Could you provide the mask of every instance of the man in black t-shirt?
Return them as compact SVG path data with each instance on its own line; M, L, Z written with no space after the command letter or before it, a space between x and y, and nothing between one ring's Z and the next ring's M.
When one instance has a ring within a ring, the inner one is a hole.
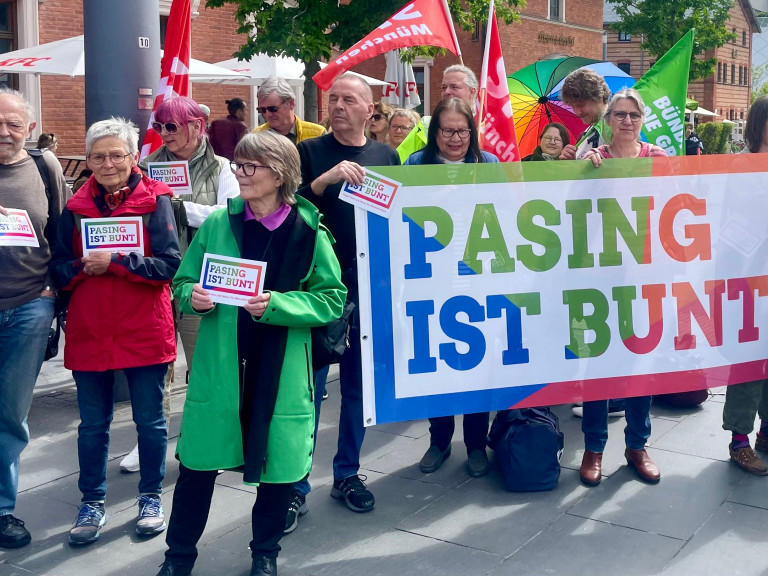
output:
M364 166L400 165L399 157L395 150L386 145L366 138L364 131L367 121L373 113L373 97L369 86L360 78L346 73L335 80L329 91L329 113L331 120L332 133L301 142L297 145L301 160L302 182L299 193L315 204L323 215L323 222L330 230L336 241L334 248L341 266L343 280L348 289L348 298L358 305L357 273L354 207L338 198L343 181L362 185L364 178ZM372 510L375 504L375 498L358 475L360 451L365 433L362 404L362 372L359 333L359 314L355 311L351 325L350 347L341 358L340 365L341 409L339 427L338 449L333 463L334 481L331 496L343 500L352 511L365 512ZM307 511L305 498L310 488L306 479L295 485L295 493L286 521L286 532L294 530L298 516ZM318 387L324 386L324 375L318 374L316 380ZM320 403L316 401L316 420L320 420ZM322 396L322 390L316 389L317 396Z

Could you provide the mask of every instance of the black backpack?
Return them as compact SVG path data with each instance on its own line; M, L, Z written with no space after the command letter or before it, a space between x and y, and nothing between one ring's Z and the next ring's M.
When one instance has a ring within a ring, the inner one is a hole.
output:
M488 446L493 449L507 490L518 492L547 491L554 489L557 485L560 473L560 464L564 443L564 436L560 431L558 418L548 407L519 409L499 411L494 419L488 439Z

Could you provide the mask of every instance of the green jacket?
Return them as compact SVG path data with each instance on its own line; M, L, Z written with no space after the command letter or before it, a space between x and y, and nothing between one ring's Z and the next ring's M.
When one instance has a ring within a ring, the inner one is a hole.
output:
M333 251L331 234L321 225L317 209L302 197L296 197L298 214L315 233L315 244L312 262L302 280L303 290L284 293L272 292L267 311L259 322L288 327L286 346L279 378L276 403L269 426L266 444L266 456L259 481L271 483L290 483L300 480L310 471L314 428L314 387L311 362L311 328L326 324L341 315L347 291L341 282L339 265ZM245 464L240 417L240 380L237 333L238 307L216 304L212 310L205 312L202 316L177 447L177 457L187 467L194 470L240 469ZM213 212L198 230L173 281L174 297L178 300L182 314L197 313L191 308L190 297L194 284L199 283L204 253L240 257L239 240L235 238L229 217L244 212L244 201L238 197L229 200L228 209Z

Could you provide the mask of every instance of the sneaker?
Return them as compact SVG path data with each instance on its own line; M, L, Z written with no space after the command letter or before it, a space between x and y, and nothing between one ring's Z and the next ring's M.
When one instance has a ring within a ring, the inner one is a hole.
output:
M10 514L0 516L0 547L10 549L20 548L27 545L31 542L31 535L25 527L24 522Z
M358 475L354 475L341 480L334 480L333 486L330 495L336 499L344 499L347 507L356 512L367 512L372 510L375 505L375 499L373 495L367 488L364 482L368 477Z
M468 456L467 469L470 476L475 477L482 477L488 473L490 465L485 449L480 449L476 450L472 450Z
M768 437L767 437L759 433L756 436L755 446L755 450L768 453Z
M73 527L69 530L69 539L68 541L70 545L85 545L96 541L99 537L100 529L107 523L107 518L104 503L100 502L85 502L80 505L78 515Z
M327 389L326 389L323 394L322 397L322 401L327 400L329 396Z
M294 493L291 499L286 517L286 521L284 530L284 534L288 534L292 532L297 528L299 516L302 516L308 512L308 506L306 503L304 494Z
M166 528L161 500L159 495L143 495L138 498L139 513L136 528L136 534L140 536L152 536L163 532Z
M625 411L623 407L613 407L609 406L608 415L609 418L613 418L622 417L625 415ZM583 418L583 406L580 404L573 406L572 411L573 415L580 418Z
M734 450L730 444L729 447L730 459L740 467L750 473L763 476L768 475L768 466L760 459L749 445Z
M120 471L123 473L129 473L138 472L140 469L139 460L138 443L130 453L126 455L120 463Z

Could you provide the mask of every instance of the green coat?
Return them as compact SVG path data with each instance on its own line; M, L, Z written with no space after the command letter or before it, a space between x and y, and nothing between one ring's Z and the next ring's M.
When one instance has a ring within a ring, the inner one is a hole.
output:
M267 311L259 322L288 327L286 349L279 380L277 398L268 433L266 458L260 481L271 483L290 483L300 480L310 471L314 428L314 386L311 362L311 328L326 324L341 315L347 291L341 282L339 265L333 251L331 234L319 224L320 216L315 207L301 197L297 197L298 214L316 233L313 261L302 281L305 290L285 293L272 292ZM217 304L202 316L177 447L177 457L187 467L194 470L234 469L244 465L243 442L240 419L240 392L237 332L237 307ZM205 221L194 238L173 281L174 298L178 300L182 314L197 313L191 308L190 297L194 284L199 283L204 253L240 257L241 253L230 223L230 216L244 213L244 200L235 198L229 200L228 209L214 212Z

